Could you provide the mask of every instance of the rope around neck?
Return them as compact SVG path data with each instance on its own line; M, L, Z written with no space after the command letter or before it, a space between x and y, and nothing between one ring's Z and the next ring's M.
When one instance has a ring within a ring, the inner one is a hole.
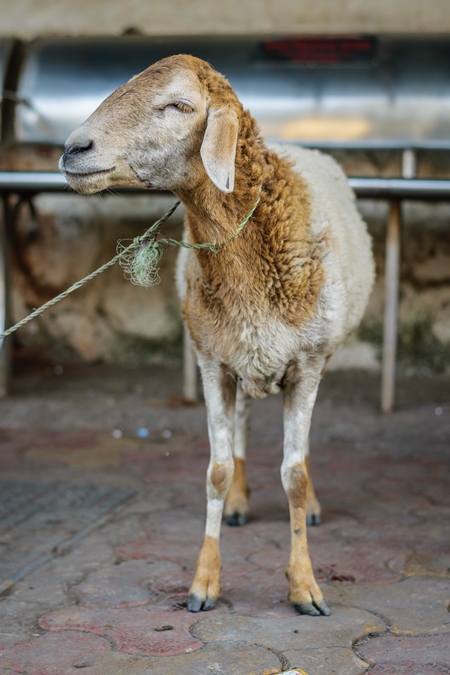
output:
M109 261L93 272L75 283L62 293L50 300L17 323L0 334L0 341L7 337L79 288L111 267L118 261L125 271L125 276L135 284L150 287L160 282L157 263L162 257L165 245L172 245L196 250L208 249L217 254L224 245L239 235L251 217L259 204L261 187L260 185L257 200L233 233L221 243L213 243L209 242L196 244L171 239L158 230L159 226L172 215L181 202L178 201L142 235L134 239L130 245L125 246L119 241L117 247L117 255Z

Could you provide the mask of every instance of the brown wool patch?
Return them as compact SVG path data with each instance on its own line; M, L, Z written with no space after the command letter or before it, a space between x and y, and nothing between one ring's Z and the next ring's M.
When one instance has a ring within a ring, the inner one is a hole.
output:
M290 506L295 509L304 509L306 501L307 481L307 471L305 463L298 463L291 468L289 478L290 482L288 492L288 497Z
M247 484L245 469L245 460L234 457L234 471L232 483L227 494L224 511L225 515L230 515L236 512L243 514L248 513L248 497L250 491Z
M186 205L186 223L189 241L196 244L211 242L223 245L217 254L203 249L189 256L186 271L187 291L183 310L188 329L197 348L204 356L215 358L220 354L224 359L235 350L235 331L230 330L244 322L248 326L278 321L295 328L300 328L315 316L321 291L325 282L325 268L322 262L327 243L324 239L318 240L312 236L310 194L309 187L287 159L279 156L266 146L250 113L244 110L226 79L204 62L192 57L181 56L169 60L171 67L188 68L195 73L204 89L209 109L226 106L238 115L239 125L235 167L235 185L232 194L221 193L207 176L199 159L196 188L187 188L177 193ZM260 201L252 217L237 237L230 240L239 224L260 196Z
M231 476L231 472L228 465L224 464L215 463L212 468L210 480L216 491L220 494L224 494L227 489L229 484L229 480Z
M287 325L299 327L314 317L321 290L325 282L325 269L321 259L328 242L315 239L311 235L311 212L308 186L294 171L289 162L268 150L259 138L252 119L247 111L241 116L240 139L236 160L236 185L232 195L221 195L220 199L225 205L214 228L199 213L198 203L194 210L188 212L186 221L194 243L225 240L235 229L238 223L256 200L259 186L258 181L263 180L260 202L252 218L237 238L225 244L216 256L209 251L199 251L197 258L203 276L193 281L191 298L185 308L186 318L198 348L204 348L205 339L224 316L244 316L259 319L264 315L282 320ZM253 173L256 177L250 173L245 159L250 157ZM217 192L209 195L212 204L217 200ZM199 324L205 328L202 335L198 330Z

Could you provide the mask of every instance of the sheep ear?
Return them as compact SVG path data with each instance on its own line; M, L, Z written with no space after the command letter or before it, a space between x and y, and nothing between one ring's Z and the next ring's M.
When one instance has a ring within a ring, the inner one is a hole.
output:
M200 151L201 157L206 171L209 177L219 190L226 193L231 193L234 189L235 161L238 131L238 117L235 111L230 108L223 107L216 109L210 109L207 120L207 125Z

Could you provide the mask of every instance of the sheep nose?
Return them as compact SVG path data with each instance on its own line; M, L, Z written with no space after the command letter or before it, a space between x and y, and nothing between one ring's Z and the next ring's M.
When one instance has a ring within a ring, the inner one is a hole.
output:
M73 155L80 154L86 152L90 150L94 147L94 142L91 140L85 140L87 141L75 143L65 148L65 155Z

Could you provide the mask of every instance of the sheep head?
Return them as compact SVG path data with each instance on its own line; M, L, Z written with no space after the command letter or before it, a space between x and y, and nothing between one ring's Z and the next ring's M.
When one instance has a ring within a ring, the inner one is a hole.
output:
M166 58L156 63L113 92L82 125L71 134L66 143L59 165L71 187L80 193L91 194L114 186L139 187L177 191L192 190L209 178L222 192L231 193L234 187L234 168L240 115L242 108L228 82L205 62L192 56L180 55Z

